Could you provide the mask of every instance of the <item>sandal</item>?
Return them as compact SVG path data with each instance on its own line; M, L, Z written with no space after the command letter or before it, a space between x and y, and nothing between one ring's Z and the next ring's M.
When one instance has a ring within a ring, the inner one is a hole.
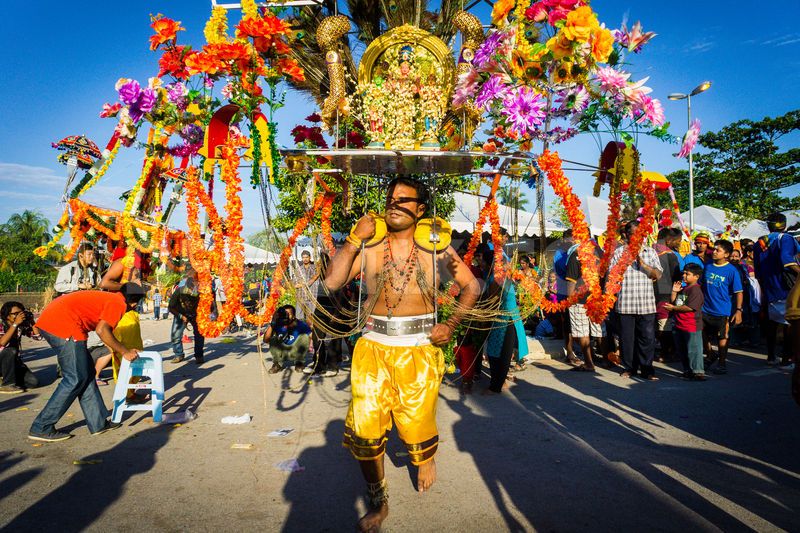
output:
M659 380L661 379L654 375L650 375L644 378L645 380L654 382Z
M96 385L99 386L106 386L108 385L108 381L104 379L100 378L96 378Z
M596 371L594 367L590 367L584 364L582 364L582 365L571 368L570 371L577 372L581 372L596 373Z

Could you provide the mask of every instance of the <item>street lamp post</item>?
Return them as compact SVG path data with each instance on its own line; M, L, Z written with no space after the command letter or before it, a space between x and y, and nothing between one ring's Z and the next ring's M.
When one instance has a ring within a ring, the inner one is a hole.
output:
M680 93L673 93L667 96L669 100L687 100L687 129L691 127L691 97L699 94L711 88L711 81L704 81L688 94ZM693 171L693 151L689 151L689 221L690 231L694 231L694 194Z

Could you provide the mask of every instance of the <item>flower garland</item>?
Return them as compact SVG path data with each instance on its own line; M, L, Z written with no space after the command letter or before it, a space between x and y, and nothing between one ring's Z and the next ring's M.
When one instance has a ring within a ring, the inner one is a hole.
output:
M113 148L104 159L101 165L92 178L81 187L76 186L73 190L70 196L72 198L77 198L81 196L96 184L104 175L114 160L122 145L118 140L115 140ZM96 170L94 166L86 173L86 176L91 176L92 170Z
M335 256L336 250L333 240L332 233L331 220L333 209L333 204L335 197L333 194L325 194L322 207L321 220L321 231L324 243L331 257Z
M190 261L197 272L200 291L199 313L197 319L199 331L205 336L216 337L233 319L234 315L242 312L241 297L243 289L244 246L242 236L242 203L239 195L241 182L238 170L240 159L237 149L248 146L248 140L232 130L221 150L222 159L220 179L225 185L227 220L222 221L209 195L203 189L196 166L187 170L187 209L190 234ZM210 250L204 250L198 222L199 204L205 208L214 237L215 246ZM231 296L225 304L218 306L216 319L212 321L210 317L214 299L212 288L212 270L218 275L226 293ZM228 253L225 258L226 243Z
M639 180L638 189L645 199L641 217L643 221L632 235L619 260L609 272L604 292L598 297L590 299L586 304L587 314L593 321L599 323L606 317L616 301L616 296L621 288L622 281L625 273L637 257L648 235L652 229L652 225L645 222L654 218L657 199L654 186L645 180Z
M582 211L580 199L573 191L562 169L562 162L557 152L545 151L538 159L539 166L545 173L557 196L559 196L573 230L573 238L578 244L577 252L581 267L581 273L586 289L578 292L589 292L591 297L601 297L600 277L603 272L599 271L597 258L594 252L594 244L591 240L591 236ZM564 302L571 302L576 303L581 296L573 296L553 306L564 310L568 305ZM551 313L551 308L545 310ZM552 305L554 302L545 302Z
M130 192L125 205L124 213L129 214L131 213L134 207L134 202L137 197L139 192L143 187L145 182L150 174L156 158L155 156L149 156L146 160L141 175Z

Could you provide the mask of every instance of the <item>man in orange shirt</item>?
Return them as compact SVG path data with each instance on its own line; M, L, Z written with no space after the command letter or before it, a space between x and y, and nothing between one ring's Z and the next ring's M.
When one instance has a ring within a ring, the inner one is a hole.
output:
M144 295L142 287L135 283L125 283L118 293L88 290L71 293L60 297L46 307L36 324L45 340L56 350L63 377L45 406L33 422L28 437L33 440L51 442L69 439L73 435L55 430L55 425L75 400L78 399L90 432L96 435L121 426L108 420L109 415L94 379L93 363L86 346L88 331L95 331L103 342L114 351L131 361L138 357L138 351L124 347L113 335L113 331L120 319L127 311L135 308Z

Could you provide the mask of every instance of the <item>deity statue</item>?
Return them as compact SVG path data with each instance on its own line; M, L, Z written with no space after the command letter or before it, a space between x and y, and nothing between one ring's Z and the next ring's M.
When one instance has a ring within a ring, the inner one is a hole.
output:
M388 116L387 133L395 149L411 149L415 147L417 124L416 125L417 111L416 101L419 91L419 77L414 61L414 49L409 45L405 45L399 50L396 63L390 66L387 75L387 89L388 95L391 100L391 112Z

